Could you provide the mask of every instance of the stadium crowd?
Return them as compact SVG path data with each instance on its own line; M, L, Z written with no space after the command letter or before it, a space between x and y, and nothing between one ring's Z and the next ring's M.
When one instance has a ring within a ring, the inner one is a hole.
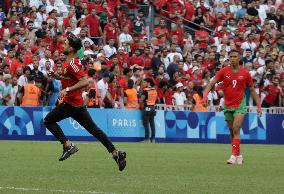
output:
M202 94L202 90L219 69L229 64L228 54L229 50L238 50L242 56L240 64L248 70L253 78L258 93L261 97L263 107L284 107L284 7L283 0L156 0L152 1L142 0L138 1L124 0L72 0L68 1L56 0L5 0L0 2L0 105L8 105L12 106L21 105L26 86L30 81L37 86L36 94L40 100L33 106L54 106L57 102L58 94L61 89L60 80L56 79L56 75L62 74L62 65L65 60L63 44L66 37L71 33L81 39L83 47L78 53L83 67L89 77L89 85L83 94L87 107L123 108L125 103L124 99L125 91L128 87L129 78L133 81L139 97L143 90L143 79L148 78L152 79L158 92L158 103L169 105L191 105L194 93ZM222 84L218 84L208 95L211 106L218 105L223 97ZM149 15L149 6L154 8L155 15ZM247 106L253 106L252 99L247 98Z

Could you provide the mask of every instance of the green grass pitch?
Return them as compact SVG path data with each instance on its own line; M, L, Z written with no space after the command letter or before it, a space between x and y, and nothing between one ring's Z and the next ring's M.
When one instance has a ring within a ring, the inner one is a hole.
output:
M125 143L115 143L127 152L127 160L128 164L125 171L119 172L114 161L101 144L92 142L86 143L78 141L79 152L63 162L59 162L58 158L62 152L60 143L54 142L7 141L0 141L0 193L10 194L19 193L33 193L37 194L48 193L87 193L144 194L164 194L211 193L284 193L284 145L241 145L242 151L245 160L245 164L241 166L232 166L224 164L230 153L230 146L222 144L163 144Z

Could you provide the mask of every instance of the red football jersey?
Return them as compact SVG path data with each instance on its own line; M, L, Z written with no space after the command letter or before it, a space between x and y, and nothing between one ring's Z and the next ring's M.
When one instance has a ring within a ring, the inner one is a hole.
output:
M110 23L109 23L105 25L104 29L106 36L106 40L113 39L116 41L117 40L117 36L119 29L118 27L113 25Z
M219 82L223 82L223 87L225 104L227 108L238 108L241 103L245 95L245 90L247 86L251 86L253 85L253 81L249 73L245 68L241 67L240 68L239 72L234 72L232 71L230 66L228 66L223 68L216 74L215 79Z
M81 78L86 76L86 73L83 71L81 63L79 58L73 58L70 63L64 63L62 67L62 80L61 78L62 88L64 89L68 87L70 87L76 84ZM71 91L67 93L63 100L65 102L73 106L83 106L84 104L84 102L82 96L82 89L78 89L78 90Z
M269 104L274 106L277 105L276 99L279 97L280 93L281 93L279 88L278 87L271 84L267 86L264 89L262 89L268 93L264 99L265 102Z

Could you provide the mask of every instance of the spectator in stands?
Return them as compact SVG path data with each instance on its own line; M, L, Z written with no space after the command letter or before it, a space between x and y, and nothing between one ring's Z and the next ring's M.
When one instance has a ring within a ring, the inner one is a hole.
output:
M154 35L158 40L159 43L163 45L161 46L165 46L165 45L167 41L168 36L169 38L169 30L167 29L166 22L164 19L161 19L158 26L154 28L154 32L153 30Z
M49 13L53 10L56 10L58 14L58 15L63 16L64 13L65 15L68 11L66 6L63 2L62 0L46 0L47 4L46 10L48 14Z
M12 49L11 48L8 52L7 56L4 59L5 64L9 65L11 74L14 75L15 75L16 71L16 69L22 66L22 65L19 61L15 56L15 51Z
M2 79L4 83L0 83L0 105L9 105L9 101L11 100L12 86L12 76L9 74L5 74Z
M169 66L167 68L167 72L170 77L171 78L172 78L175 72L178 71L178 65L180 61L181 60L179 55L174 55L173 58L173 62L169 64Z
M26 66L23 71L23 73L19 78L18 80L19 92L23 86L24 87L27 83L28 85L28 76L30 76L31 72L30 68L27 66Z
M140 35L141 36L145 35L146 29L145 30L146 24L146 22L144 18L144 14L143 10L139 10L138 13L137 17L134 20L134 33L136 33Z
M213 87L209 93L208 94L208 105L214 107L212 106L217 106L218 104L218 95L216 91L215 86L213 86Z
M131 66L137 66L135 65L142 66L143 66L143 62L144 62L143 58L140 54L140 49L138 48L136 48L134 52L133 51L133 55L129 58L128 64L131 68Z
M246 49L245 51L245 55L242 59L242 61L244 64L249 63L251 63L252 64L254 59L252 55L252 51L250 49Z
M51 69L51 62L50 61L46 61L45 64L45 69L41 71L45 78L46 77L47 78L50 73L53 72L53 69Z
M108 44L103 47L105 54L106 57L108 58L112 56L113 55L117 54L117 51L115 45L114 47L115 41L115 39L111 38L108 40Z
M267 108L275 106L279 106L280 104L281 89L280 91L279 86L279 79L278 77L274 77L272 81L272 84L267 85L263 90L266 94L266 96L263 101L262 103L262 107Z
M123 27L122 32L119 36L119 44L120 46L125 48L126 52L131 52L131 47L129 46L133 43L133 39L132 37L129 33L129 28L127 27Z
M85 23L88 25L89 29L89 34L91 38L94 43L94 44L98 45L99 41L101 36L103 35L102 30L99 24L99 19L97 15L96 14L96 9L92 9L91 14L86 17L85 19Z
M110 108L113 104L114 106L114 101L109 91L108 83L110 80L110 76L109 72L105 72L103 75L102 79L101 79L97 82L97 86L100 96L100 101L103 102L103 106L107 108ZM109 103L107 105L105 104L106 100L107 99Z
M168 60L169 58L169 63L172 63L174 60L174 56L177 55L179 56L179 60L183 60L183 57L181 53L177 51L177 45L173 43L172 43L170 47L170 49L167 55Z
M165 67L166 68L169 66L170 62L170 58L168 56L169 50L167 48L163 48L161 52L161 56L160 59L162 63Z
M255 50L257 47L257 46L253 41L253 35L254 34L250 33L247 38L247 41L243 42L241 46L241 53L243 53L243 57L244 57L246 53L245 54L246 49L250 49L252 53L252 56L256 55L255 54Z
M116 17L112 16L111 18L111 22L105 25L104 28L104 36L103 34L104 43L105 43L109 41L109 39L113 39L115 42L116 44L117 42L117 40L118 34L120 30L118 26L117 19Z
M39 63L38 58L35 54L33 57L33 63L28 65L28 66L31 70L32 72L30 73L34 76L35 80L37 80L42 83L43 83L45 79L44 74L43 72L39 71Z
M171 19L175 21L177 21L177 19L184 16L185 15L185 11L184 8L178 0L173 0L171 1L171 5L172 6L168 5L167 9L170 20Z
M58 80L54 78L54 74L53 72L49 72L47 80L48 84L46 88L47 98L46 103L47 101L48 106L55 106L58 98L59 93L61 90L61 84L60 80ZM62 66L57 66L57 68L56 70L58 74L61 74L62 68Z
M4 42L1 40L0 41L0 56L3 61L3 58L2 57L6 55L7 55L8 51L6 50Z
M179 107L177 108L179 109L176 109L181 111L185 109L183 107L186 103L187 99L185 93L183 92L184 88L183 84L180 82L176 84L176 90L172 97L173 102L172 104Z
M40 5L38 8L38 12L36 14L36 21L38 24L42 24L42 22L46 21L47 17L46 11L46 7L44 5Z
M240 19L244 18L244 17L247 12L247 5L246 1L242 1L241 4L241 9L239 9L236 13L236 18Z
M1 72L3 75L8 74L10 74L10 70L9 65L2 65L2 63L0 63L0 64L3 68L1 70L3 69L3 72ZM0 78L0 80L1 80L1 79Z
M278 1L257 2L223 0L212 3L205 1L178 0L172 1L157 0L151 5L155 6L155 17L146 19L147 9L142 9L128 1L126 6L130 6L132 10L126 10L121 1L113 0L106 1L95 0L92 4L85 1L70 1L70 5L63 4L62 0L29 0L30 6L25 8L25 1L17 0L4 4L4 14L0 12L0 63L3 75L10 74L16 79L23 80L23 68L30 67L37 85L43 82L42 100L46 99L46 82L41 79L42 72L49 78L45 66L47 60L52 64L50 70L56 71L57 66L65 62L65 56L62 52L62 43L68 34L72 32L82 39L84 57L82 63L86 72L95 67L94 82L100 80L105 72L110 70L115 77L108 88L113 91L118 91L116 80L123 89L127 89L127 83L130 78L135 82L134 87L141 93L141 80L154 75L153 79L157 87L163 81L168 81L167 85L175 85L180 82L189 87L190 92L185 91L188 100L187 104L191 104L192 94L192 85L203 86L222 67L228 65L228 50L237 49L243 53L242 63L256 80L256 87L263 88L273 83L272 77L284 78L283 57L284 46L283 41L283 8ZM164 91L165 103L172 104L172 87L167 87ZM147 39L152 35L145 29L149 28L148 19L159 23L154 29L151 40ZM173 67L174 55L178 55L180 60ZM171 80L165 71L174 67L172 72ZM124 69L127 73L124 76ZM159 16L163 16L162 20ZM264 95L262 91L260 95Z
M50 50L48 49L47 48L44 52L44 57L40 59L39 63L39 67L38 67L41 72L45 72L47 71L46 68L46 61L49 61L50 63L50 68L53 69L54 67L54 62L52 58L51 60L52 55Z

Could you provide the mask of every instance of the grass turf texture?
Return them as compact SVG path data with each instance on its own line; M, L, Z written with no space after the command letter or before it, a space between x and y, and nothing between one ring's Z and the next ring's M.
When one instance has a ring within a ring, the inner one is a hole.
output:
M119 147L127 151L127 169L120 173L116 164L100 143L83 143L77 142L80 151L62 163L58 161L61 151L60 143L49 142L7 141L0 141L1 158L0 163L0 192L9 194L18 193L67 193L71 191L75 193L90 193L95 191L104 193L151 194L168 193L172 194L179 193L183 194L189 193L284 193L284 146L276 145L241 145L245 161L244 166L232 166L224 164L230 153L230 146L221 144L154 144L132 143L118 143ZM7 187L26 188L26 190L19 190Z

